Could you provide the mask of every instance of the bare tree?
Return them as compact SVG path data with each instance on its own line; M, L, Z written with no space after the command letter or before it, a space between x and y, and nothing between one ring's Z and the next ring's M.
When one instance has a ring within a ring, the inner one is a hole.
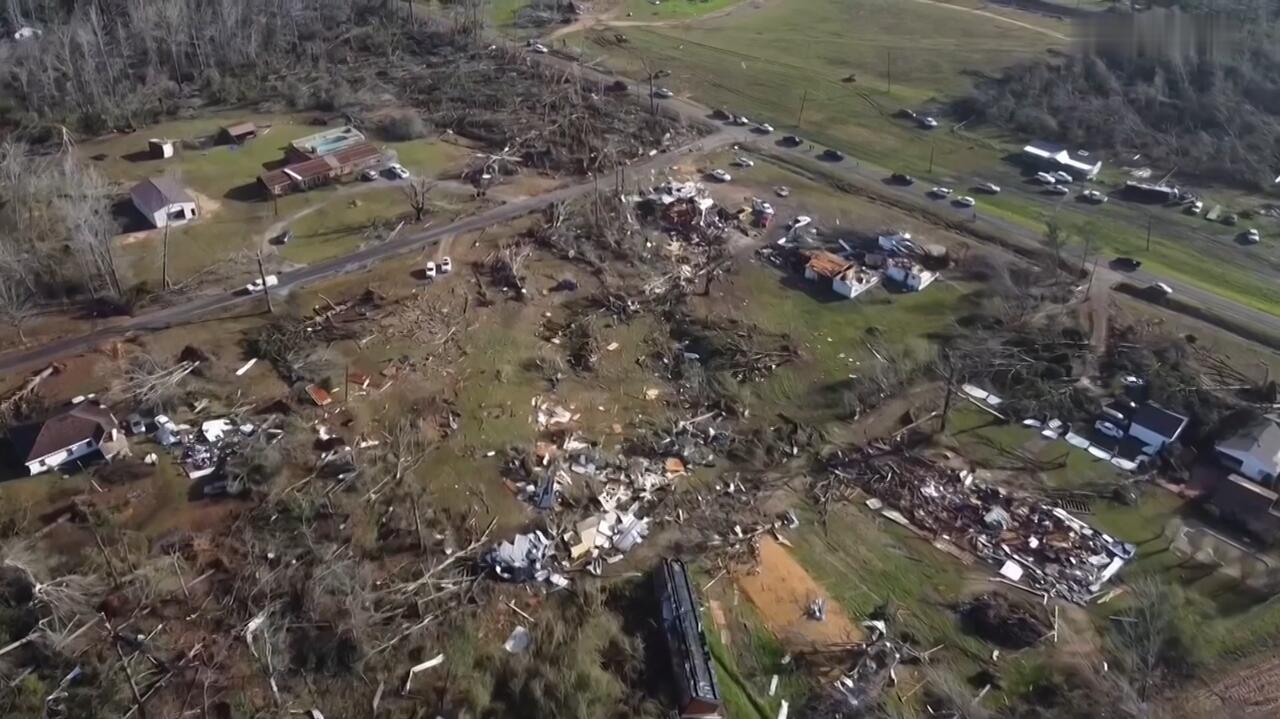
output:
M34 298L29 288L19 281L8 277L2 277L0 281L0 317L14 329L22 346L28 344L24 332L24 325L26 321L35 311Z
M424 177L413 177L403 188L404 195L415 215L415 222L421 222L430 209L429 193L434 189L436 183Z

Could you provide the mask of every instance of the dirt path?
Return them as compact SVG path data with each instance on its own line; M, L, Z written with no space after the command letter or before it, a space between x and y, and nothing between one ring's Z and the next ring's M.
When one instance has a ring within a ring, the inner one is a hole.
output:
M761 542L759 565L755 573L737 576L736 581L759 612L767 628L789 649L797 650L822 647L861 640L863 632L852 623L839 604L819 585L781 544L770 538ZM805 613L815 598L826 602L825 620L810 619Z
M618 19L618 15L622 12L622 6L618 6L594 15L588 14L580 17L572 23L558 28L547 36L547 40L553 40L580 30L591 29L601 25L607 25L611 27L656 27L673 26L693 22L721 18L737 12L747 6L762 6L766 0L742 0L742 1L704 15L693 17L650 21Z
M937 0L912 0L915 2L927 4L985 17L1004 23L1012 25L1057 39L1065 41L1072 40L1069 36L1041 27L991 12L979 9L960 6Z

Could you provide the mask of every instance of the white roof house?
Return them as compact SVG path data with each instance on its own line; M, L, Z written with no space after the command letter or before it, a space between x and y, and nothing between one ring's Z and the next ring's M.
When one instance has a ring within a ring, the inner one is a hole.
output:
M1216 443L1215 450L1219 461L1237 473L1253 481L1273 488L1280 473L1280 427L1273 418L1263 418L1246 427L1232 436Z
M198 217L198 208L192 195L183 187L171 178L165 177L144 179L130 190L130 196L133 204L150 223L153 227L160 228L170 225L179 225Z
M1050 143L1036 141L1027 145L1022 149L1023 155L1039 165L1052 167L1069 173L1074 176L1089 179L1095 177L1100 171L1102 167L1102 161L1088 162L1080 152L1073 153L1061 146Z

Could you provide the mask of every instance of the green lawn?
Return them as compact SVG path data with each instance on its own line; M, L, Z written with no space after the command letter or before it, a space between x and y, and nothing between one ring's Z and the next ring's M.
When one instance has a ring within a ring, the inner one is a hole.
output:
M963 455L981 466L996 467L1016 465L1019 459L1007 456L1004 452L1015 451L1037 460L1055 465L1054 469L1036 473L1043 482L1043 489L1086 490L1105 494L1120 480L1128 475L1110 464L1060 440L1047 440L1039 435L1039 431L1022 426L1019 422L1002 423L992 415L973 406L965 400L959 398L948 422L948 437L957 443Z
M699 17L731 7L745 0L662 0L656 3L651 0L626 0L624 5L626 13L631 13L632 19L639 21L679 20Z
M375 200L366 208L343 218L345 203L329 206L335 190L330 188L284 197L273 203L263 200L254 184L266 167L278 164L289 142L318 130L313 126L288 115L261 115L238 113L217 113L205 118L162 123L137 133L116 135L82 143L79 148L103 173L118 184L122 197L137 180L169 174L194 191L203 215L198 221L169 230L169 278L177 284L212 265L253 249L261 236L277 221L309 208L324 206L316 215L327 224L315 228L366 224L371 212L389 208L389 200ZM213 134L224 124L250 120L269 130L242 146L217 145L203 150L180 150L176 157L161 161L142 157L148 137L193 140ZM118 257L127 281L161 284L163 232L154 231L117 237ZM470 154L466 149L433 139L378 144L395 151L401 163L416 174L437 175ZM352 245L330 241L331 251L300 248L285 257L296 262L315 261L349 249ZM254 267L245 254L244 274L251 275Z

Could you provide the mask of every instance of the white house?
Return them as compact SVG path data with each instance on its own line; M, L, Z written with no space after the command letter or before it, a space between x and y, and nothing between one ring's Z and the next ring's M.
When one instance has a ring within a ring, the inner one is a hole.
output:
M850 299L854 298L879 284L881 280L881 275L857 266L853 266L846 269L832 279L832 288L834 292Z
M99 451L107 458L127 452L127 446L116 420L109 410L94 401L86 401L75 405L41 423L16 427L10 430L10 439L30 475L34 475L53 470L60 466Z
M1128 430L1128 435L1143 443L1144 447L1151 448L1151 452L1158 452L1170 443L1176 441L1188 423L1187 417L1171 412L1156 405L1147 403L1138 407L1131 418Z
M1036 141L1029 144L1022 149L1023 155L1035 166L1047 169L1064 171L1079 179L1091 179L1099 173L1102 167L1102 161L1090 162L1084 159L1088 155L1079 150L1074 154L1061 146L1044 142Z
M198 214L198 208L194 199L186 189L168 177L158 177L144 180L133 187L130 191L131 201L152 226L160 228L170 225L179 225L196 218Z
M930 271L913 262L900 260L891 261L885 273L887 278L909 291L920 291L928 287L938 276L936 272Z
M1233 436L1217 443L1215 449L1219 461L1236 473L1265 486L1274 487L1280 474L1280 427L1273 418L1263 418L1245 428Z

